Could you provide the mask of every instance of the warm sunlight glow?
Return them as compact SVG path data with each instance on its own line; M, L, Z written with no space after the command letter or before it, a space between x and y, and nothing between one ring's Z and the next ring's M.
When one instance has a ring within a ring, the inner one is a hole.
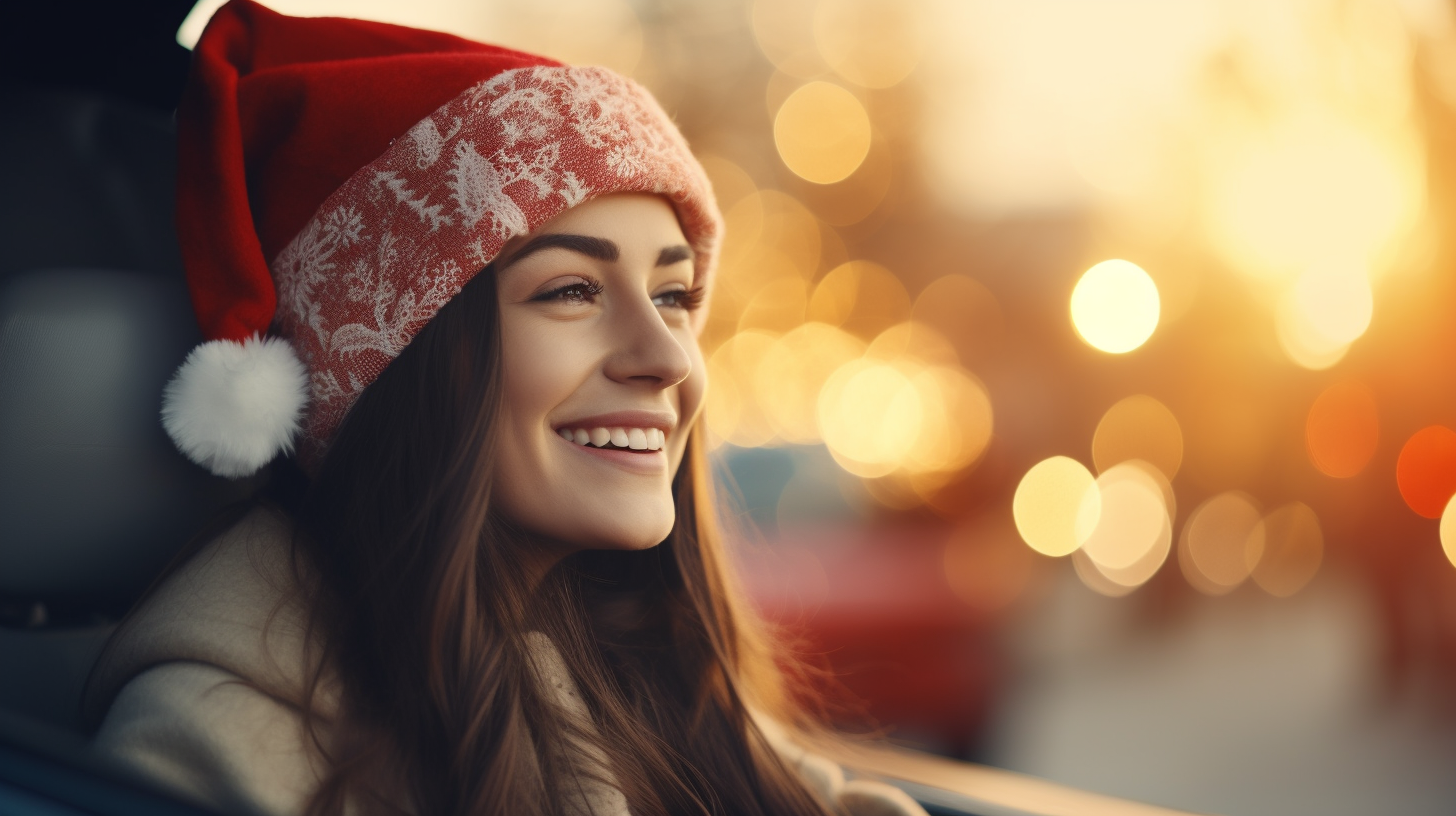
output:
M1299 366L1320 371L1331 366L1343 357L1350 344L1364 334L1370 323L1373 310L1373 296L1368 276L1362 268L1338 265L1316 265L1300 275L1281 302L1276 315L1280 342L1287 356Z
M1093 465L1101 472L1130 459L1141 459L1153 465L1169 479L1176 476L1183 459L1183 435L1177 419L1163 403L1148 395L1135 395L1123 399L1108 409L1098 424L1092 440Z
M1094 266L1085 272L1074 288L1071 299L1071 314L1074 325L1083 339L1095 348L1108 353L1126 353L1139 347L1151 336L1158 324L1160 303L1157 287L1145 271L1133 263L1122 260L1108 260Z
M865 159L870 147L871 129L869 117L862 103L849 91L830 82L814 81L799 88L784 101L774 120L774 140L783 163L800 178L819 184L831 184L850 176Z
M1362 471L1374 455L1379 437L1379 416L1374 399L1368 388L1358 381L1346 380L1331 385L1322 392L1310 408L1306 423L1306 445L1310 460L1320 472L1335 478L1350 478Z
M1092 475L1080 462L1064 456L1055 456L1038 463L1023 476L1013 497L1013 515L1017 529L1023 540L1035 551L1052 556L1063 556L1075 551L1096 527L1102 511L1100 493Z
M1230 132L1223 140L1221 172L1210 177L1210 208L1217 245L1239 270L1267 280L1288 280L1317 265L1330 262L1357 264L1375 259L1391 240L1402 236L1424 205L1422 162L1416 148L1404 134L1390 136L1374 133L1330 111L1313 117L1290 112L1277 122Z
M1396 474L1399 490L1407 505L1420 516L1432 519L1441 517L1450 498L1456 494L1456 431L1438 425L1425 428L1412 435L1402 448L1397 461Z
M1364 269L1349 265L1315 266L1297 278L1292 295L1295 308L1313 333L1332 346L1349 344L1364 334L1371 321L1373 306L1373 297L1368 276Z

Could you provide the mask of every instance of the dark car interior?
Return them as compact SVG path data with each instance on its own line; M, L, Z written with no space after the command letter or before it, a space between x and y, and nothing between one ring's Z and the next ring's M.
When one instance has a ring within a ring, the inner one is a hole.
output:
M88 671L115 623L205 519L252 488L210 477L177 454L155 420L159 387L197 338L172 231L174 164L171 119L135 89L153 87L145 61L105 73L105 63L128 60L123 48L92 49L94 64L56 68L36 39L63 21L6 10L6 80L0 88L0 155L6 184L0 187L0 438L0 810L9 813L133 813L192 812L85 755L79 700Z

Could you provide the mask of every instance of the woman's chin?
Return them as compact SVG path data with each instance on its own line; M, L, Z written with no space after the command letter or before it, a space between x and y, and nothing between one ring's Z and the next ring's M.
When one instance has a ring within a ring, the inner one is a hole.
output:
M670 514L665 521L648 524L643 523L619 526L604 531L595 546L585 547L589 549L629 551L649 549L658 545L668 537L673 527L673 519Z

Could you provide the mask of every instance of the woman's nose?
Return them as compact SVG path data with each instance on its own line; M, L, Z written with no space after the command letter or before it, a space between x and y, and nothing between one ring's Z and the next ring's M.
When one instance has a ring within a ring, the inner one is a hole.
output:
M678 384L688 377L692 369L692 358L650 297L643 295L625 303L618 303L608 324L610 351L606 358L605 372L609 378L621 382L649 383L659 389Z

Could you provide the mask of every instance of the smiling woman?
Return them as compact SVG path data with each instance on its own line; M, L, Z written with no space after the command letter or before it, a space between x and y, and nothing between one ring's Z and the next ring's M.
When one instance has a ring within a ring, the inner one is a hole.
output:
M844 779L838 766L799 747L812 723L796 707L779 671L786 664L738 598L714 526L710 485L696 428L707 380L698 341L720 224L704 174L663 112L641 88L603 69L579 69L442 35L351 20L289 18L232 0L202 33L179 118L179 231L195 306L207 340L167 386L165 427L192 460L223 476L271 470L268 492L224 521L163 579L119 628L93 674L87 697L101 749L197 799L225 807L279 814L915 814L924 812L897 788Z

